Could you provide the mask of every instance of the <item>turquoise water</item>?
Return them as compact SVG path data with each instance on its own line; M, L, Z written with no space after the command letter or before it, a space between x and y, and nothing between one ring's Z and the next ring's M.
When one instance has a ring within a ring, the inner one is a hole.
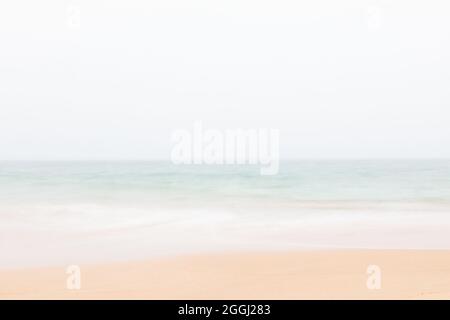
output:
M0 163L0 251L2 255L0 267L70 263L74 261L92 261L103 262L112 259L145 259L151 256L227 250L294 250L304 248L362 248L449 249L450 243L450 161L313 161L281 162L278 176L260 176L258 166L179 166L162 162L96 162Z
M450 202L450 160L411 160L345 161L301 161L281 163L279 174L274 176L260 176L258 166L179 166L163 162L0 162L0 202L5 203L28 202L62 202L66 201L111 202L176 202L229 200L318 201L417 201Z

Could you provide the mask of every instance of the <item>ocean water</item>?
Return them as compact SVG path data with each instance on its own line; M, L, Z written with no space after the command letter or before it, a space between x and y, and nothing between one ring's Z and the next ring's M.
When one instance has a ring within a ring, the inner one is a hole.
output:
M167 162L0 162L0 202L5 203L19 203L32 201L38 203L53 203L69 201L92 201L98 203L109 203L135 201L150 202L180 201L237 200L247 199L254 201L269 199L275 201L423 201L450 202L450 160L400 160L342 161L299 161L281 162L279 174L272 176L260 176L258 166L240 166L174 165Z
M76 259L143 258L148 256L197 251L278 249L353 247L388 248L450 248L450 160L368 160L352 161L341 160L337 161L297 161L281 162L279 175L261 177L258 166L236 166L174 165L168 162L0 162L0 249L3 253L0 267L33 263L48 264Z

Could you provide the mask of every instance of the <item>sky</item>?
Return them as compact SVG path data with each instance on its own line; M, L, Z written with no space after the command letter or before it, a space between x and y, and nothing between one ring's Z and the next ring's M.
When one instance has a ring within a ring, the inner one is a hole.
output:
M195 121L201 121L206 128L223 130L237 128L271 128L280 130L280 154L283 159L300 158L450 158L450 3L444 0L416 1L317 0L313 1L274 0L102 0L17 0L0 2L0 160L121 160L170 159L171 135L175 130L192 128Z

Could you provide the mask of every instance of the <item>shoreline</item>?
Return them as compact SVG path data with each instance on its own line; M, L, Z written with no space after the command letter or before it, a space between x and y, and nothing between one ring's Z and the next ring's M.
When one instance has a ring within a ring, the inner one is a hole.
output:
M140 261L86 265L80 265L81 290L67 290L67 266L61 267L0 270L0 299L194 299L387 299L450 299L450 250L398 250L335 249L331 250L308 250L284 252L256 252L184 255ZM380 270L380 289L369 289L367 286L369 266L378 266Z
M345 203L322 203L319 207L300 202L296 205L273 205L262 208L260 203L257 207L234 207L221 206L218 202L216 207L187 207L177 210L165 209L157 206L133 205L123 206L75 203L52 204L43 206L28 204L21 206L0 206L0 251L2 255L0 262L0 270L28 266L41 267L73 263L82 264L86 263L109 264L124 261L135 261L161 259L175 255L220 254L246 252L257 252L319 250L393 250L450 250L450 238L448 234L450 227L449 206L412 203Z

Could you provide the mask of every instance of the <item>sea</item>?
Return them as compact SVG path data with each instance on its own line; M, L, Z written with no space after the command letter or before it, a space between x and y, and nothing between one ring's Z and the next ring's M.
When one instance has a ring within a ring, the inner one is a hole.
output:
M199 252L273 250L298 250L347 248L450 249L450 160L293 160L280 162L279 173L271 176L261 175L258 165L178 165L162 161L98 161L0 162L0 253L0 267L23 265L49 265L57 263L68 263L73 260L100 262Z

